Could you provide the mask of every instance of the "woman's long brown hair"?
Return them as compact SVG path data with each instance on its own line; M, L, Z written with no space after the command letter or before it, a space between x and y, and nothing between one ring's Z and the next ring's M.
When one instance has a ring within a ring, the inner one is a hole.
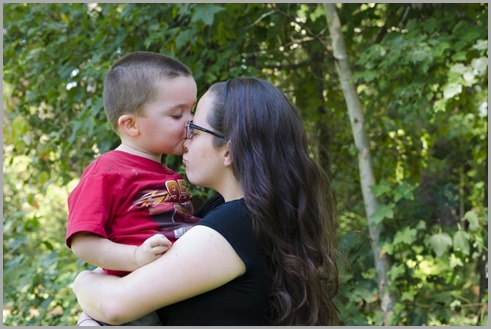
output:
M214 109L207 122L216 130L228 136L233 162L233 170L243 189L246 206L251 215L257 240L262 251L271 262L273 274L269 299L270 303L271 325L338 325L338 313L333 301L338 289L338 269L336 263L337 251L335 246L336 236L336 219L333 198L328 177L310 155L305 131L301 120L294 106L279 89L270 83L256 78L237 78L224 83L215 84L209 90L215 97ZM217 137L214 141L216 146L227 142Z

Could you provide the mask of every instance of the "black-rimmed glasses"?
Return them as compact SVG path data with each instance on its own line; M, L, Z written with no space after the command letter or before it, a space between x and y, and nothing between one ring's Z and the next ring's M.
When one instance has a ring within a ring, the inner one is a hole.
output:
M217 132L212 131L202 127L194 124L192 121L188 121L185 126L186 132L186 139L192 139L196 134L194 131L194 129L196 129L213 135L220 138L227 139L225 136Z

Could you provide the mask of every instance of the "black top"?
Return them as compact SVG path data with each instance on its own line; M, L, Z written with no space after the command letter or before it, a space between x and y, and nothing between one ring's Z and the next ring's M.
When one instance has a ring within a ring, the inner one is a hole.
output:
M207 226L219 232L231 245L245 264L246 270L243 275L216 289L211 291L163 308L158 311L164 325L267 325L267 301L270 285L271 275L264 257L259 250L253 233L251 220L246 211L243 199L221 204L207 214L197 225Z
M216 195L208 200L202 207L195 211L194 215L195 217L204 218L208 213L219 205L224 203L224 199L223 198L220 194L216 194Z

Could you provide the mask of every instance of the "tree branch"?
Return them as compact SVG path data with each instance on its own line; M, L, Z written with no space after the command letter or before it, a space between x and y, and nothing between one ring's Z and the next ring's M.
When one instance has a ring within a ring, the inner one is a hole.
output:
M334 58L331 52L332 50L331 45L327 43L320 37L303 24L298 23L294 17L286 13L279 9L273 4L269 4L268 6L272 8L277 13L288 19L288 20L296 25L301 28L301 29L306 31L306 33L318 42L327 50L328 50L327 54L329 58L329 59L333 60Z

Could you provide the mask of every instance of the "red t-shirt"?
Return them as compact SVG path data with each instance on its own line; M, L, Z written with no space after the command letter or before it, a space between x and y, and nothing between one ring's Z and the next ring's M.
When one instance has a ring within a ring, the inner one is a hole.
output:
M71 248L71 237L78 232L90 232L117 243L133 245L140 245L148 238L157 233L162 233L173 242L200 219L192 216L193 212L191 197L183 177L161 164L146 158L115 150L105 153L88 166L82 175L79 183L71 193L68 199L68 222L66 236L66 245ZM123 275L118 271L105 271L109 273Z

